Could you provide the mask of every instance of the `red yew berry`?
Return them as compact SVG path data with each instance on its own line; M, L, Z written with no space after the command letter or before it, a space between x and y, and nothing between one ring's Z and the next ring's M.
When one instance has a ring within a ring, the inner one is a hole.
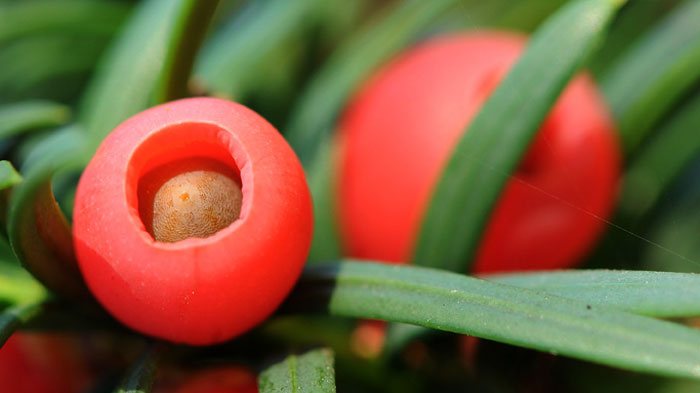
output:
M67 336L44 334L38 334L16 333L0 349L0 392L25 393L70 393L82 391L90 384L90 377L86 365L82 360L76 345L76 341Z
M388 65L367 82L348 107L339 125L343 145L341 149L339 208L342 234L347 252L350 256L397 262L410 260L421 221L433 189L452 149L471 120L523 51L526 39L513 33L479 32L445 36L428 41L410 50ZM548 116L520 167L508 183L486 229L473 269L476 273L500 271L546 269L571 267L581 260L603 229L615 199L619 172L619 153L610 118L595 86L588 76L581 74L571 81ZM483 167L483 176L505 176Z
M257 380L254 374L242 367L230 366L209 369L199 371L189 377L176 389L170 391L174 393L258 393Z
M247 331L272 313L290 290L300 274L309 248L312 230L312 206L303 171L294 153L274 127L254 112L236 103L212 98L192 98L169 103L139 113L118 126L105 140L82 175L77 191L74 212L74 242L81 270L91 291L107 310L125 324L140 332L173 341L197 345L221 342Z

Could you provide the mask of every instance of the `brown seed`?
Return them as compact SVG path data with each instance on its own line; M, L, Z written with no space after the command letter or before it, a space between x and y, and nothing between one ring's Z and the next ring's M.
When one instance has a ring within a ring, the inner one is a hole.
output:
M146 186L145 197L140 198L142 218L156 241L163 242L175 242L190 238L206 238L227 227L239 217L242 203L242 193L240 184L230 176L217 169L219 165L195 160L189 163L180 163L156 171L148 177L151 181Z

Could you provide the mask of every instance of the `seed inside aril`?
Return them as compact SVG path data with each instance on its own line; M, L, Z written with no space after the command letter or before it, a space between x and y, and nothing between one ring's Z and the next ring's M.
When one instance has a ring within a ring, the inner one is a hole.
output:
M191 159L186 162L180 162L162 167L145 177L144 191L140 196L141 215L145 225L156 241L163 242L175 242L190 238L206 238L227 227L239 217L242 203L242 193L240 183L223 164L208 159Z

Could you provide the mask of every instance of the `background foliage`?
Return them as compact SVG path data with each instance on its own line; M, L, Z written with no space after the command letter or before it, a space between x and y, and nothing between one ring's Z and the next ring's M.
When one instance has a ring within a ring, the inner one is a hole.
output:
M696 0L544 0L512 1L443 0L425 1L315 0L0 0L0 213L5 229L0 245L0 344L18 329L60 330L101 344L89 354L100 364L92 391L145 391L171 371L222 363L243 364L260 374L260 391L390 391L588 391L691 392L700 388L700 337L694 318L700 316L699 246L700 213L700 2ZM212 95L241 101L269 119L286 137L305 165L316 206L316 229L307 271L283 308L263 326L232 342L209 348L187 348L158 343L125 330L94 305L77 300L86 296L73 259L69 220L77 178L101 139L128 116L159 103L192 95ZM526 53L479 113L446 169L433 199L414 260L421 268L344 260L336 233L331 142L336 119L357 87L379 66L406 47L437 33L474 28L512 29L534 34ZM642 270L632 271L593 270L470 277L463 275L494 203L507 177L481 176L479 166L485 164L509 174L561 90L580 67L591 69L613 113L624 149L624 180L616 210L599 245L583 268ZM365 358L352 341L355 317L392 321L385 350L379 357ZM484 338L471 353L459 333ZM459 160L478 150L481 162ZM474 219L454 221L455 211ZM464 197L473 189L485 190L475 197ZM37 220L51 231L38 231Z

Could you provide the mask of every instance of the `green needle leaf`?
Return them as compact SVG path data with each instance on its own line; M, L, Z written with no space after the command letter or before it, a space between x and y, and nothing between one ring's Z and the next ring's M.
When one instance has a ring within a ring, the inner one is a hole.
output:
M155 102L160 103L188 96L188 80L193 69L195 57L207 31L215 10L220 0L200 0L189 3L189 7L180 14L176 25L178 29L173 32L173 47L168 51L165 65L155 92Z
M577 300L593 305L615 307L635 314L666 318L683 318L700 316L700 274L639 271L567 271L488 275L480 277L486 280L519 287L541 290L559 296Z
M471 335L504 343L553 353L625 369L667 376L700 378L700 332L674 323L626 313L615 309L561 297L544 292L504 285L444 271L410 266L399 266L374 263L349 261L333 266L316 267L306 271L287 303L288 310L318 307L332 315L349 317L377 319L419 325L429 328Z
M83 99L80 113L80 121L92 137L92 146L94 150L104 137L116 126L130 116L168 98L173 94L177 95L186 89L179 85L187 82L183 75L187 74L192 62L192 54L208 23L208 18L217 4L217 0L149 0L140 3L118 39L104 58L96 76L91 82Z
M9 101L38 97L62 100L72 96L80 87L72 84L82 84L82 80L93 68L108 42L110 36L85 36L81 37L61 34L48 34L44 35L32 36L11 42L6 45L0 45L0 87L0 100ZM65 55L71 53L70 57Z
M622 56L613 65L602 78L602 88L618 124L624 147L628 154L633 152L652 129L654 125L700 77L700 2L696 0L687 0L644 36Z
M697 236L700 231L700 216L698 212L698 205L700 198L696 189L696 194L676 201L671 208L664 210L664 214L657 217L653 227L647 235L650 240L657 244L663 244L665 248L655 247L648 247L641 252L641 265L646 269L654 270L699 273L700 269L700 244L697 240ZM669 254L669 249L674 251Z
M18 184L22 181L22 176L18 173L10 162L3 159L0 163L0 191L4 191Z
M270 367L261 373L258 380L260 393L281 393L285 392L296 393L307 392L330 393L336 392L333 353L330 349L313 350L301 356L293 355L289 356L283 361Z
M269 1L254 1L236 18L224 28L213 36L202 49L202 53L197 62L196 71L197 81L205 91L210 91L216 94L236 98L246 93L251 88L255 88L250 84L258 81L255 76L266 59L273 52L283 50L281 46L285 44L288 38L302 27L307 25L310 18L316 11L320 4L319 0L273 0Z
M617 9L617 3L609 0L581 0L570 3L553 15L533 36L525 52L500 85L486 102L457 145L437 185L422 225L414 258L415 264L438 267L455 271L464 271L475 253L488 218L510 174L520 161L530 142L558 96L580 65L603 37L606 27ZM488 176L484 176L484 170L488 170Z
M161 345L155 344L148 349L144 353L130 368L127 372L121 384L115 391L115 393L150 393L156 376L157 367L162 350Z
M696 274L638 271L592 271L563 271L516 273L484 275L482 279L512 286L539 290L555 295L584 302L590 305L613 307L635 314L661 318L686 318L700 316L700 275ZM390 354L395 353L416 337L426 332L427 329L413 325L391 324L388 332L385 353Z
M89 35L111 35L121 24L127 15L130 8L129 4L112 1L108 2L89 0L63 0L59 2L52 0L24 0L24 1L5 4L0 4L0 43L8 42L21 37L33 34L49 34L62 33Z
M320 149L319 155L308 172L309 187L313 195L314 211L314 230L312 242L308 258L309 263L319 263L336 259L342 256L336 213L336 182L335 184L337 169L337 154L332 143L328 140Z
M55 199L51 186L51 179L58 171L79 169L86 163L86 147L80 132L64 135L73 136L55 140L51 150L33 160L31 167L25 170L24 181L15 188L11 197L8 218L8 233L13 250L24 266L40 281L56 293L73 298L84 296L87 292L78 268L73 249L71 228Z
M45 128L56 127L64 124L69 120L70 114L70 110L67 106L57 103L46 101L34 100L4 105L0 106L0 139L7 138L29 131Z
M700 123L700 94L695 94L689 102L681 107L677 114L670 120L660 127L652 142L643 147L630 163L626 174L620 207L622 213L627 220L634 221L641 218L652 209L686 167L697 155L700 151L700 133L697 128Z
M24 270L16 266L11 266L3 265L0 269L0 304L23 304L29 302L39 301L47 296L46 290Z
M609 68L631 45L635 43L635 39L641 36L650 28L670 11L669 8L680 2L679 0L671 0L667 1L633 1L626 3L610 28L608 35L598 51L589 59L587 67L597 76L605 73Z
M526 2L508 2L507 5L495 19L494 24L496 28L520 31L531 31L536 29L546 17L554 12L566 2L566 0L530 0Z
M444 13L459 2L455 0L413 0L399 3L384 19L377 20L353 36L335 52L324 67L314 77L309 83L307 88L298 99L298 103L291 116L285 135L305 166L309 167L316 155L324 135L328 134L332 131L336 117L350 95L372 70L410 42L416 34L430 25L436 17Z
M12 307L9 308L0 312L0 349L13 333L22 325L41 312L41 303L35 303L33 304L25 304Z

